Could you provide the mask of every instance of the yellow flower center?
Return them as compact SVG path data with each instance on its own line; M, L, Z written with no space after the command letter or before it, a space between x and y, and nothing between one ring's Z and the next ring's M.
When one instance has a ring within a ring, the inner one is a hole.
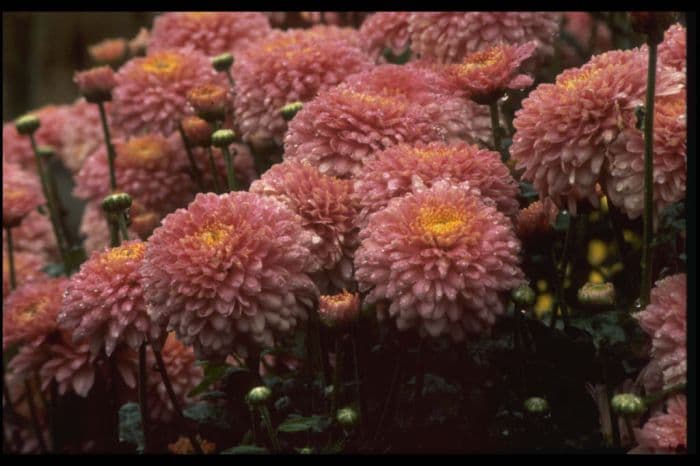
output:
M158 160L168 153L166 140L157 136L144 136L142 137L134 138L123 144L118 147L118 155L116 160L120 166L131 165L135 164L139 165L145 162Z
M17 321L24 323L31 321L37 314L43 313L49 301L46 297L42 297L37 300L30 303L20 311L17 315Z
M582 70L575 74L568 76L557 83L558 85L563 87L568 90L572 90L579 89L587 84L596 76L600 73L600 69L594 68L590 68L588 69Z
M202 19L213 15L213 12L190 12L186 13L187 18L198 19Z
M182 61L180 55L172 52L160 52L145 58L141 65L141 67L144 71L161 76L169 75L175 72L181 65Z
M412 152L414 156L424 159L427 159L439 157L446 157L452 155L453 151L449 148L445 147L427 148L419 148L417 147L412 149Z
M347 291L348 290L344 290L341 293L333 295L322 295L320 298L321 300L326 302L326 303L330 304L341 305L339 304L349 305L352 301L354 297L354 294Z
M496 47L475 53L467 57L465 62L458 66L459 74L464 75L469 73L477 69L482 69L503 61L504 57L504 53L500 47Z
M686 100L683 94L679 93L674 95L657 98L656 105L656 111L661 114L676 118L686 115Z
M445 236L453 234L463 228L467 222L463 212L451 206L445 205L435 205L431 206L424 206L420 208L417 218L418 225L422 232L435 236Z
M359 92L352 90L344 90L343 95L352 100L356 100L361 102L365 105L389 109L395 108L404 109L406 105L405 98L403 94L396 90L384 89L384 92L380 93L371 93L373 94Z
M139 260L143 257L145 250L145 243L139 242L115 247L106 252L102 257L102 263L108 266L117 265L125 262L129 260Z
M192 235L198 244L203 244L210 248L217 248L227 239L233 230L233 226L224 224L220 222L215 222L207 225L198 232Z
M27 196L27 190L23 189L11 188L4 188L3 191L3 198L8 201L14 201L23 197Z

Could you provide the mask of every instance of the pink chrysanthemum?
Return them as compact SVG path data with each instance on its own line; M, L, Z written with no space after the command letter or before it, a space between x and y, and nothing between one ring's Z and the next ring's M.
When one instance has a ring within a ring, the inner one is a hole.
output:
M70 120L66 113L66 106L47 105L30 113L39 117L41 124L39 128L34 134L37 145L50 146L60 154L62 147L61 133ZM26 169L35 171L35 156L28 136L22 135L17 132L14 123L4 123L3 128L3 148L2 153L3 161L16 163Z
M89 341L92 352L97 355L103 347L106 355L110 356L118 344L123 343L136 350L149 335L156 339L160 331L153 326L146 312L147 303L144 296L140 271L144 256L146 244L139 240L130 240L117 247L93 253L89 259L81 265L79 272L73 275L67 287L58 321L61 328L72 333L75 342Z
M189 164L179 135L175 134L167 138L157 134L151 134L113 142L117 155L115 162L115 170L117 188L130 194L134 199L138 199L146 209L154 210L164 215L191 202L195 187L188 172ZM75 195L82 198L101 201L110 191L107 149L103 146L86 160L78 174L76 186L74 190Z
M400 143L443 141L448 138L448 129L436 123L429 112L421 106L415 104L402 93L389 90L383 91L358 91L347 85L341 85L320 95L304 107L291 122L285 140L285 159L305 160L318 167L322 174L346 178L361 174L363 160L373 153Z
M372 14L364 20L359 31L363 41L363 48L368 54L376 59L381 59L383 53L386 48L390 49L394 55L400 55L409 47L410 43L409 30L408 31L410 12L400 11L402 12L379 12Z
M651 293L651 303L642 311L635 315L644 331L652 337L652 362L642 377L648 390L654 390L686 381L687 365L687 276L683 274L677 274L658 281ZM660 379L662 383L661 387L654 386Z
M205 55L188 48L158 51L142 58L134 58L121 67L116 75L117 85L112 94L113 102L111 114L114 127L126 134L133 135L154 132L168 136L175 131L179 120L190 113L186 97L189 90L200 85L211 84L227 85L225 76L213 69L209 58Z
M108 65L93 68L80 72L76 72L74 76L74 82L77 86L81 94L90 102L97 103L111 100L111 95L112 91L116 85L115 75L113 69ZM126 48L126 44L124 41L124 48Z
M42 256L31 252L18 252L14 252L14 262L17 286L21 286L30 282L47 278L46 272L41 271L45 264ZM3 246L3 302L11 291L10 276L9 255L4 245Z
M235 55L247 47L270 34L271 28L268 19L263 13L257 12L168 12L155 17L148 47L148 52L152 53L161 50L191 46L205 55L214 56L225 52L229 52Z
M356 223L359 205L353 195L352 182L321 174L317 168L305 163L296 161L286 161L272 167L258 180L251 185L250 192L274 198L282 202L302 217L302 226L314 235L310 249L313 258L310 272L321 272L339 289L350 286L352 278L352 255L358 244L358 232Z
M638 446L629 453L685 453L687 449L687 400L685 395L676 395L666 401L666 413L661 412L651 417L644 425L642 429L634 429L634 433Z
M66 109L71 124L64 125L61 135L62 149L58 155L66 167L73 173L77 173L81 167L85 159L99 147L104 141L104 135L97 105L89 103L83 99L79 99ZM112 138L119 137L119 133L112 127L110 133ZM105 103L107 113L111 112L111 103Z
M346 327L357 320L360 312L360 301L358 293L351 293L344 290L340 293L332 295L321 295L319 299L319 306L318 311L319 317L324 324L331 328Z
M3 212L3 228L13 228L18 226L27 215L38 207L46 202L42 190L39 180L37 175L24 170L17 164L4 162L3 165L2 194Z
M593 206L597 206L599 197L595 189L605 162L606 146L615 139L623 121L630 121L637 106L643 104L645 98L647 58L646 47L627 51L613 51L593 57L590 62L580 68L566 70L557 77L555 84L540 84L522 103L522 108L517 111L513 124L516 130L510 150L519 170L524 168L523 179L533 183L541 198L550 197L558 206L567 205L569 210L575 215L577 201L587 199ZM663 70L659 67L656 89L657 97L677 93L683 86L683 74Z
M398 145L374 154L373 158L366 161L361 172L356 178L354 186L356 194L361 201L363 224L368 215L384 208L392 198L399 197L411 191L417 178L428 188L441 179L457 184L467 181L470 187L478 189L485 198L494 201L497 208L506 215L513 216L517 213L519 205L517 198L519 187L507 168L502 162L498 153L464 143L450 144L435 142L428 144Z
M687 164L687 137L686 92L681 92L671 96L657 97L654 108L654 134L653 159L654 167L653 174L654 184L653 195L654 199L653 212L655 218L668 205L681 200L685 197ZM643 214L644 180L644 136L642 131L637 129L631 121L608 148L609 172L606 177L606 191L611 202L632 219L639 217Z
M671 67L678 71L685 71L687 67L686 51L687 31L681 24L675 24L668 29L665 33L663 42L658 46L658 59L663 65Z
M296 327L297 321L306 318L304 305L317 291L307 273L310 236L302 229L300 218L285 206L277 201L246 192L236 192L222 195L199 194L186 210L180 209L166 217L149 240L142 272L147 297L152 306L148 312L154 321L167 323L168 330L174 330L183 344L193 345L197 354L224 357L233 352L247 354L247 345L272 345L274 333L288 331Z
M360 232L361 244L355 255L356 277L362 291L370 291L367 297L368 302L389 300L388 315L396 320L396 325L400 330L418 327L421 334L433 336L448 335L457 341L463 340L465 333L484 333L494 324L496 316L504 312L504 305L498 294L522 283L523 275L518 265L520 244L513 231L511 222L495 208L484 203L478 194L465 185L454 185L444 181L436 183L431 189L393 199L386 208L370 216L368 226Z
M193 401L186 395L202 381L204 373L202 367L195 364L196 360L194 352L191 347L183 345L176 337L174 333L169 333L161 350L161 354L173 389L181 405ZM149 415L160 422L166 423L171 421L174 416L174 408L171 403L164 384L159 373L155 371L149 371L147 389ZM156 367L156 362L152 352L148 351L148 367Z
M446 76L456 93L463 93L478 103L485 105L490 103L501 97L507 89L522 89L533 84L533 78L527 75L517 73L521 63L529 58L538 46L535 40L519 46L511 46L503 44L498 44L468 55L461 63L446 66L444 71Z
M340 28L318 26L307 30L291 30L271 33L268 37L238 55L233 66L233 73L236 81L235 116L244 140L254 138L272 138L280 145L288 125L280 113L281 106L297 101L306 102L314 98L318 92L331 88L344 80L348 75L369 69L373 62L356 46L348 41Z
M27 215L19 226L12 229L12 235L14 251L18 252L22 251L39 255L46 263L60 261L58 248L50 220L47 215L43 215L35 210ZM3 230L3 241L6 241L6 232Z
M422 58L441 63L460 63L468 54L481 50L499 42L515 45L520 45L533 40L537 41L540 57L551 56L554 51L553 44L560 27L561 14L553 12L422 12L412 14L409 20L409 29L412 50Z
M88 47L88 52L93 61L102 64L113 64L117 65L126 58L128 50L128 42L123 38L114 38L110 39L106 39Z
M523 240L542 241L545 235L552 231L552 226L558 213L557 207L548 197L542 201L538 200L528 206L527 208L521 209L517 216L515 224L518 237Z
M47 336L56 329L56 318L61 307L62 296L68 282L64 277L27 283L14 291L3 304L3 348L19 343L28 344L35 346L41 345Z

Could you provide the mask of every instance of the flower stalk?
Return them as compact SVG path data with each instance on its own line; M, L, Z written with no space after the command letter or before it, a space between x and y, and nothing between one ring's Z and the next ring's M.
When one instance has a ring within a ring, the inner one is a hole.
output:
M25 389L33 427L36 436L39 444L39 448L41 453L47 453L48 451L46 443L42 433L39 421L38 415L34 401L33 392L30 384L28 380L25 380Z
M494 149L501 154L501 158L504 163L508 160L507 154L502 151L502 136L501 129L499 121L500 120L499 116L498 101L494 99L489 105L491 120L491 126L492 130L493 138Z
M139 349L139 369L138 388L139 404L143 431L144 439L143 452L148 454L150 441L149 440L150 424L148 420L147 395L146 347L147 343L143 342Z
M193 155L192 150L191 144L184 131L181 123L178 123L178 130L184 145L191 169L191 173L192 177L197 184L200 190L204 190L204 185L202 179L201 173L196 163Z
M109 168L109 173L110 187L112 191L116 190L117 188L114 162L116 157L116 152L112 143L104 104L102 101L97 103L99 110L105 140L105 144L107 148Z

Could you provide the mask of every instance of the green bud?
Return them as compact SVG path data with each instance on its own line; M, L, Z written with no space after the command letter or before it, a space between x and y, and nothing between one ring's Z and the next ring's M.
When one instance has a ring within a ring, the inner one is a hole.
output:
M545 414L549 412L550 408L548 403L546 399L538 397L533 397L526 399L523 405L526 411L533 414Z
M642 398L634 394L628 393L622 393L614 396L611 401L612 408L615 413L622 416L634 416L642 414L646 411L646 406Z
M219 148L226 148L230 145L235 141L236 135L234 131L229 129L221 129L214 132L211 137L212 145Z
M604 283L596 284L588 282L578 290L578 299L582 304L601 305L610 305L614 304L615 298L615 292L614 285L608 282Z
M40 126L40 120L38 116L30 114L27 114L15 120L15 124L17 131L21 134L26 135L30 135L34 133Z
M212 64L215 70L219 72L223 72L228 70L234 62L234 58L231 53L223 53L214 57L212 60Z
M250 390L247 396L247 402L255 406L264 405L270 398L272 394L271 390L265 386L257 386Z
M285 121L290 121L303 107L303 103L299 101L289 103L283 106L280 110L280 112Z
M313 449L310 447L305 447L298 449L299 454L313 454Z
M122 192L118 192L106 196L102 202L102 209L106 212L112 214L122 213L130 207L132 203L132 199L130 195L126 193Z
M519 306L524 307L528 307L534 304L536 297L534 290L527 284L524 284L513 290L511 296L514 303Z
M346 428L350 428L356 425L359 417L355 409L350 407L346 407L337 411L336 418L337 422L342 426Z

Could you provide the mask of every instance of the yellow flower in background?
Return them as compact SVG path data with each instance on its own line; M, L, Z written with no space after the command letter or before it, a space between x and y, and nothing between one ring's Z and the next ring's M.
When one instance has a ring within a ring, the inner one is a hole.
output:
M595 270L592 270L589 275L588 280L588 282L596 284L604 283L605 279L604 275L599 272Z
M543 293L538 296L534 306L534 311L537 318L542 318L542 316L552 311L553 303L553 297L551 293Z
M632 230L624 230L623 234L625 242L629 243L633 249L638 250L641 246L641 237Z
M605 213L609 212L608 211L608 203L607 196L603 195L600 199L600 212Z
M537 289L539 292L543 292L547 290L548 286L547 280L541 279L536 282L536 285Z
M589 264L594 267L599 266L603 263L608 256L608 247L606 243L598 239L594 239L589 242L588 247L588 254L587 256Z

